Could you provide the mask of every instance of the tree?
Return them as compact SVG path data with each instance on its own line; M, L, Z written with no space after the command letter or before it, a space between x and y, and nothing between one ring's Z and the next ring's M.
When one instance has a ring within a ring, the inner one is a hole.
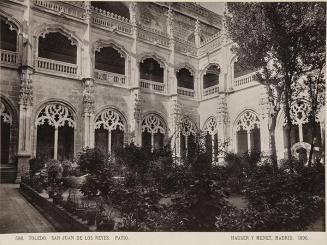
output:
M272 159L274 163L275 168L277 168L275 137L274 132L278 113L282 107L284 110L287 124L286 128L287 136L288 159L292 160L291 151L291 131L292 121L290 113L290 109L294 98L294 84L298 82L299 77L303 76L309 72L318 68L318 64L325 63L325 36L326 32L325 17L326 12L325 3L233 3L231 2L227 4L227 12L225 12L227 32L232 41L236 43L233 48L236 52L240 61L250 69L262 69L258 73L259 81L266 86L270 104L269 119L269 127Z

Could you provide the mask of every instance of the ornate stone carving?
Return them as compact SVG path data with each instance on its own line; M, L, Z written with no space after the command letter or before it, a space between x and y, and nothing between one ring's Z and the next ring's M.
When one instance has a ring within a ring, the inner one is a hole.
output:
M159 133L164 134L165 134L165 125L161 118L154 114L149 114L143 119L141 127L142 132L147 132L151 134Z
M122 117L119 113L112 109L107 109L101 113L97 118L95 124L95 128L98 129L102 126L103 126L103 128L109 131L114 131L112 130L118 129L122 131L125 131L125 125L124 121Z
M72 114L67 107L58 103L53 103L44 107L38 115L36 121L36 125L43 125L46 121L50 126L54 126L56 128L64 126L65 126L66 122L68 126L71 127L75 128L76 124Z
M183 63L181 63L177 65L176 66L175 70L176 74L178 72L183 68L188 69L192 76L196 75L195 74L194 70L195 72L195 70L191 65L185 62Z
M129 7L130 17L130 21L133 26L136 26L137 22L136 24L136 2L132 1L131 3L130 1Z
M270 109L271 111L270 106L270 104L268 95L266 91L263 91L260 95L260 99L259 103L260 113L261 118L264 119L268 117L269 115Z
M298 125L307 123L309 121L308 114L310 110L309 104L304 101L297 101L291 105L290 114L292 121L293 124Z
M218 100L217 115L217 119L218 124L227 124L229 121L228 114L228 110L227 106L226 97L224 96L220 96Z
M210 135L214 135L217 134L218 130L218 124L216 119L212 116L210 117L206 120L206 121L204 125L203 131L204 131Z
M94 113L95 107L94 102L95 104L94 93L94 83L93 79L85 79L84 83L83 98L84 113Z
M12 124L12 117L4 104L0 101L0 113L1 121L4 123Z
M186 137L192 134L193 135L197 134L196 133L196 129L194 124L189 118L183 117L181 121L180 127L181 133L182 135Z
M33 96L32 81L32 77L33 71L34 70L26 68L28 69L22 69L21 74L21 78L20 91L19 100L20 98L19 104L26 106L30 106L33 105Z
M236 130L238 131L242 130L249 131L255 128L260 128L260 121L257 115L255 114L251 111L245 111L239 118L237 121L236 126Z

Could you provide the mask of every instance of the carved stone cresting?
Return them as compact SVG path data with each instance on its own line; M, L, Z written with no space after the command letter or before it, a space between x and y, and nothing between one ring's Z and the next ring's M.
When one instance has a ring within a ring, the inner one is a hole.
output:
M93 79L85 79L84 83L83 98L84 113L94 113L95 108L94 87L94 83Z
M125 131L125 124L123 118L119 113L112 109L107 109L101 113L97 118L95 124L95 129L99 129L101 126L105 129L109 131L112 131L118 129L122 131Z
M260 128L260 121L257 115L252 112L247 110L248 111L243 112L243 113L239 118L236 123L236 130L239 131L244 130L249 132L251 130L255 128Z
M75 128L76 124L72 114L68 108L58 103L53 103L44 107L38 115L36 121L36 125L43 125L47 122L50 126L54 126L56 128L64 126L65 126L66 122L68 126L71 127Z
M185 117L183 117L181 121L180 130L181 130L181 134L186 137L192 135L190 134L195 135L196 133L196 129L194 124L189 118Z
M0 113L1 121L4 123L12 124L13 121L11 116L5 105L1 102L3 101L0 101Z
M165 129L165 124L161 118L154 114L149 114L143 119L141 127L142 132L147 132L151 134L162 133L160 134L165 134L166 130Z
M94 43L93 48L94 52L101 52L101 48L107 47L111 47L117 51L120 55L121 58L125 58L125 60L127 56L127 52L123 46L119 44L112 40L107 41L105 40L98 40L98 41Z
M40 36L44 38L45 38L46 34L53 32L58 32L65 36L71 41L71 45L79 46L79 43L83 43L82 42L73 31L69 30L62 26L58 24L54 24L50 25L44 23L39 26L38 27L34 33L34 37L37 38Z
M206 121L204 125L203 130L204 131L208 134L210 135L214 135L217 134L218 130L218 125L217 121L215 117L211 116L212 117L209 117Z
M163 58L162 58L155 53L143 53L145 54L141 54L138 58L139 63L143 63L146 59L151 58L157 61L159 64L161 68L165 68L165 65L166 63Z
M30 106L33 105L33 97L32 78L33 70L31 69L22 69L21 73L20 77L21 75L20 93L19 98L20 99L19 104L26 106Z
M183 68L188 69L192 76L194 76L195 72L193 71L195 71L193 67L189 64L185 62L183 63L181 63L176 66L175 71L177 73Z

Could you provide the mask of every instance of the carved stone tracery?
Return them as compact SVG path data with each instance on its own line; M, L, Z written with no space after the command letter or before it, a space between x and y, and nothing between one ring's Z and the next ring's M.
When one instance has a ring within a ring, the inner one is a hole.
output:
M210 135L214 135L217 134L218 130L218 124L216 119L212 116L208 118L205 123L204 126L203 130Z
M122 131L125 131L125 124L123 118L119 113L112 109L107 109L101 113L97 118L95 124L95 129L99 129L101 126L105 129L109 131L112 131L118 129Z
M189 119L185 117L181 120L180 131L181 129L181 134L186 137L192 135L190 134L195 135L196 135L196 129L194 123Z
M165 134L165 125L162 119L156 115L154 114L149 114L143 119L141 127L142 131L143 132L147 132L151 134L162 133L160 134Z
M239 131L244 130L249 132L251 130L255 128L260 128L260 121L257 115L255 114L251 111L245 111L240 117L237 121L236 126L236 130Z
M54 126L56 128L64 126L65 126L66 122L68 126L74 128L76 127L76 123L74 119L72 114L68 108L58 103L53 103L44 107L38 115L36 122L36 125L43 125L47 122L50 126Z
M0 114L1 122L5 123L12 124L13 121L12 117L4 104L0 101Z

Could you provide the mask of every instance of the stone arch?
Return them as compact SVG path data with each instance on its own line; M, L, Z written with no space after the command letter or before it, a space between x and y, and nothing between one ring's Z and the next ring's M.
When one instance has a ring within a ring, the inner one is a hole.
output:
M4 124L3 128L1 125L1 129L7 131L5 132L1 132L2 137L6 136L10 139L4 139L7 143L7 145L3 145L4 142L1 143L1 146L4 147L7 155L3 156L3 154L0 154L3 157L7 157L7 163L11 164L15 163L15 158L17 154L18 144L18 113L14 105L6 96L2 95L0 95L0 116L1 124L4 123ZM2 134L5 133L4 135ZM2 148L1 151L3 150Z
M212 65L217 66L221 74L221 65L220 67L219 63L215 62L211 62L209 63L202 68L200 72L200 75L203 79L203 77L206 73L207 71Z
M164 119L161 115L156 112L147 112L143 117L141 121L142 146L147 144L145 143L149 143L151 147L151 151L158 147L163 147L168 134L168 130L166 121ZM151 142L147 142L146 139L146 134L150 134L151 140Z
M127 140L128 134L128 126L126 118L120 110L114 107L110 106L106 106L99 111L96 115L94 120L95 146L104 150L111 155L113 149L118 145L118 147L122 147ZM106 139L103 139L105 133L106 135ZM105 150L103 145L107 145Z
M107 40L99 39L99 40L93 43L93 54L91 58L93 65L94 68L96 65L96 52L101 52L101 49L104 48L110 47L119 53L120 57L124 59L124 75L126 76L128 75L129 65L129 60L130 58L129 53L125 48L124 46L120 44L113 40Z
M218 122L216 117L214 116L209 116L204 123L202 129L203 133L205 138L202 140L205 140L204 144L206 151L210 152L211 150L212 161L213 163L216 162L218 154Z
M175 68L175 72L177 73L180 69L184 68L190 71L191 75L194 76L195 74L195 70L193 66L186 62L182 62L184 63L179 63Z
M218 124L217 120L215 116L211 115L212 116L209 116L203 124L202 130L205 132L207 132L211 135L213 135L217 133L218 133Z
M69 102L63 99L57 98L52 98L41 102L37 105L35 107L32 114L32 123L33 127L32 138L32 153L35 158L37 154L37 140L38 134L37 130L38 126L47 123L47 125L49 120L47 118L50 109L51 105L56 105L62 109L61 112L56 112L61 114L62 117L60 121L52 120L50 126L57 128L61 127L67 123L69 127L73 130L73 153L77 152L76 146L78 127L79 118L73 105ZM48 111L46 113L46 107Z
M167 65L167 63L165 59L157 54L158 53L152 52L145 52L147 53L143 53L138 56L138 63L143 63L145 59L151 58L157 61L159 64L161 68L165 69Z
M16 31L17 38L16 43L16 52L19 53L20 53L22 49L23 35L23 27L21 23L15 18L11 15L1 10L0 11L0 19L1 19L6 22L5 23L9 25L9 29L12 30Z
M246 109L239 113L234 122L233 127L234 147L237 152L241 153L248 152L252 151L252 147L255 150L261 150L260 129L260 118L258 114L253 110L249 109ZM245 144L247 145L247 149L243 149L243 148Z

